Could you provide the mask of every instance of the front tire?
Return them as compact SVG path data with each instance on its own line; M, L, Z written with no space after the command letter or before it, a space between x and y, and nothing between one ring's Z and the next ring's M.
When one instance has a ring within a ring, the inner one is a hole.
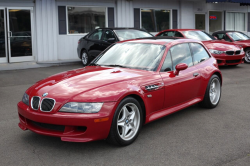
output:
M81 55L81 59L83 66L87 66L89 63L90 59L86 51L84 50L83 50Z
M142 125L142 110L140 105L138 101L135 99L131 97L127 97L120 102L115 112L112 122L109 135L107 139L108 142L112 144L122 146L126 146L134 142L138 136Z
M215 108L219 103L221 96L221 82L220 78L216 75L212 75L212 77L211 77L207 86L207 87L204 98L202 102L200 102L200 106L207 108Z
M245 51L245 58L244 59L245 63L250 63L250 48L247 48Z

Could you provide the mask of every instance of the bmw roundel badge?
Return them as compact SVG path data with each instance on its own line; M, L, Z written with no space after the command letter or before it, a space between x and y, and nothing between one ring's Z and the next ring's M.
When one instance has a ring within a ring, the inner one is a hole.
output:
M44 93L42 96L42 97L46 97L48 94L49 93Z

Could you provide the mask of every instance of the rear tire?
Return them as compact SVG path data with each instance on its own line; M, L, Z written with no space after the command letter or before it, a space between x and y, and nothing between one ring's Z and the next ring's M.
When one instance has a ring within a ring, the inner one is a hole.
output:
M81 59L83 66L87 66L89 64L90 60L90 58L85 50L83 50L81 54Z
M131 97L127 97L121 101L116 109L112 122L109 135L107 139L108 142L115 145L121 146L125 146L129 145L135 141L139 134L142 124L142 118L143 116L141 107L139 103L136 99Z
M245 49L245 58L244 59L245 63L250 63L250 48L246 48L248 49Z
M215 108L219 103L221 96L221 82L220 78L216 75L212 75L212 77L211 77L207 86L207 87L203 101L199 103L201 107L208 108Z

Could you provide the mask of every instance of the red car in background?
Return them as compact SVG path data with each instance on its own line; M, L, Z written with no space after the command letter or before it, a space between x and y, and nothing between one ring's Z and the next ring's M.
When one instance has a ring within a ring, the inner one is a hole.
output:
M217 40L212 36L203 31L198 30L194 29L170 29L168 30L164 30L158 33L156 36L165 36L182 37L187 38L200 40L209 50L211 53L217 60L219 66L226 65L231 65L235 66L243 62L243 59L245 55L243 48L236 44L225 41L219 40Z
M250 37L243 33L238 31L218 31L212 34L212 35L216 37L216 38L220 40L224 40L229 42L233 42L235 44L242 46L245 52L245 57L244 59L246 63L250 63Z
M22 101L18 102L19 127L23 130L30 130L39 134L60 137L62 141L83 142L104 139L114 144L122 146L131 144L137 137L143 124L145 124L190 106L198 102L202 107L213 108L217 106L220 100L221 94L222 76L216 61L206 48L200 41L188 39L167 39L154 37L152 38L135 40L124 42L119 42L112 45L98 56L89 66L82 68L57 74L37 82L24 93Z

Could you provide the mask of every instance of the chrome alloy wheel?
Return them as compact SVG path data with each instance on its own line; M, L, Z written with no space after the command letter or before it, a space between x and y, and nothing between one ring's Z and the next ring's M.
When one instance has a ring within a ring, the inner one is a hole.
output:
M137 134L140 124L140 113L138 107L133 103L126 103L122 108L119 113L117 121L117 130L119 135L122 139L127 141L133 139L136 134Z
M248 50L250 49L246 50L245 55L245 61L248 63L250 63L250 50Z
M86 52L83 52L82 57L82 61L83 65L87 65L88 61L88 56Z
M216 105L218 102L220 98L221 89L220 80L219 82L218 78L215 78L211 81L209 93L210 97L210 100L213 105Z

